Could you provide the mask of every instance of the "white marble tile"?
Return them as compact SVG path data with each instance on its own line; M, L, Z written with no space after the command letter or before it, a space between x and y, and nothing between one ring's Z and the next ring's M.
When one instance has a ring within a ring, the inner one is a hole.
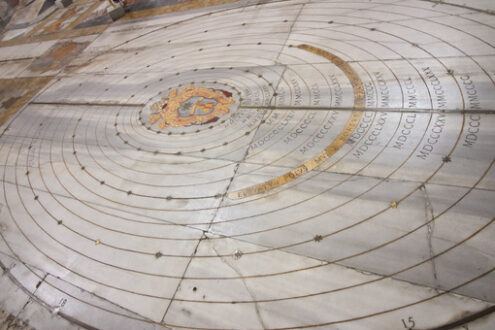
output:
M19 77L26 69L31 63L33 59L22 59L18 60L15 60L1 63L0 66L0 76L4 79Z
M294 1L249 1L112 23L103 33L73 40L91 43L76 59L60 70L44 73L58 76L3 128L0 138L0 261L27 292L32 292L48 309L29 303L27 296L0 277L0 307L7 309L3 292L12 297L11 310L38 328L66 327L63 316L96 328L280 328L308 326L325 329L368 329L435 328L485 309L495 301L494 282L493 203L495 187L493 116L495 69L491 15L460 6L414 0L346 1ZM188 86L205 88L235 100L226 113L207 121L175 125L162 116L164 130L149 122L151 104L164 100L183 118L208 114L213 107L197 94L177 102L172 93L184 94ZM37 74L25 69L31 59L46 53L58 40L0 48L0 74L5 78ZM237 200L231 193L261 184L266 190ZM315 168L310 161L327 148L329 157ZM475 321L472 328L490 328L493 319ZM287 174L303 164L310 170L298 177ZM279 184L269 180L285 175ZM300 45L316 47L310 51Z
M335 265L318 264L310 259L278 251L254 254L248 254L251 249L249 244L232 240L219 238L202 241L197 252L220 255L233 249L247 252L239 258L228 255L215 258L193 260L185 277L200 277L196 279L184 279L177 293L178 302L173 302L165 320L169 324L185 324L190 327L212 326L231 327L238 327L240 322L245 327L254 328L280 326L289 327L313 324L324 324L334 322L345 328L365 328L364 324L357 322L339 324L344 320L352 319L355 314L370 315L377 312L386 314L379 320L386 323L393 320L397 327L401 324L401 314L417 311L413 302L437 295L435 291L388 279L381 279L374 275L361 273ZM423 326L449 321L448 312L462 308L471 308L475 310L484 305L474 301L467 307L465 299L452 295L444 295L439 298L422 304L437 309L435 313L428 314L430 318L415 321ZM386 311L398 305L412 303L412 306L396 311ZM287 273L283 270L292 265L298 267L295 272ZM269 272L259 272L257 276L249 275L252 268ZM392 293L397 289L408 293L399 297ZM209 276L225 278L221 282L208 279ZM345 290L338 290L349 285L354 288ZM367 323L375 321L371 316ZM297 282L305 285L292 285Z
M477 0L471 1L468 3L458 0L446 0L445 3L459 5L463 6L467 5L472 8L476 8L477 9L490 11L491 10L495 10L495 6L492 1L486 0Z
M0 60L11 60L27 58L32 58L37 57L43 54L55 44L57 43L57 40L51 40L49 41L45 41L33 43L11 46L2 47L0 53Z

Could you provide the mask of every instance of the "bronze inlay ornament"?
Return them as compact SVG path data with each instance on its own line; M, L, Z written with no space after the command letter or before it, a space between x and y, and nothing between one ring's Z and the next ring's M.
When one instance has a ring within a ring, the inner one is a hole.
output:
M177 88L173 90L159 101L151 105L150 110L149 122L152 126L159 120L158 128L163 129L170 127L179 127L204 124L214 122L221 116L230 112L228 107L236 103L231 93L223 90L200 87L196 87L191 85L183 88L180 92Z

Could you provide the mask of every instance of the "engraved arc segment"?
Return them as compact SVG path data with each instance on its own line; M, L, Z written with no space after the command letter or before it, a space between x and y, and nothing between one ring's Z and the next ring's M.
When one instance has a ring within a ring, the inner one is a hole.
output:
M249 197L255 195L264 193L288 183L318 167L338 151L347 141L357 127L363 114L362 110L354 110L351 114L343 129L334 141L323 150L316 155L299 166L280 176L261 183L228 193L227 197L234 200ZM328 59L344 73L352 85L354 97L354 109L364 109L365 105L365 94L363 84L358 75L352 67L342 59L335 55L319 48L305 44L301 44L294 47L310 52Z

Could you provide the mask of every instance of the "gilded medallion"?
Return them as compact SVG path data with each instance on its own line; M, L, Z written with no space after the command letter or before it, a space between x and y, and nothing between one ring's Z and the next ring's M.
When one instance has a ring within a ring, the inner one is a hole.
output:
M170 127L181 127L193 125L200 125L215 122L222 116L230 112L229 106L233 105L235 101L230 92L224 90L202 87L197 87L190 85L181 89L175 88L157 102L150 105L149 125L153 125L158 122L158 128L163 129Z

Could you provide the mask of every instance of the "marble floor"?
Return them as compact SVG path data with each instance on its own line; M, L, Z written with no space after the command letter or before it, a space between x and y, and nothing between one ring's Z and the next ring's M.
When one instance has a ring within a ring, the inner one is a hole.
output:
M148 329L171 328L210 329L495 329L495 50L495 19L492 2L399 0L159 1L142 0L129 7L125 16L112 23L107 1L80 0L63 9L38 0L18 9L0 37L0 292L0 310L12 320L36 329Z

